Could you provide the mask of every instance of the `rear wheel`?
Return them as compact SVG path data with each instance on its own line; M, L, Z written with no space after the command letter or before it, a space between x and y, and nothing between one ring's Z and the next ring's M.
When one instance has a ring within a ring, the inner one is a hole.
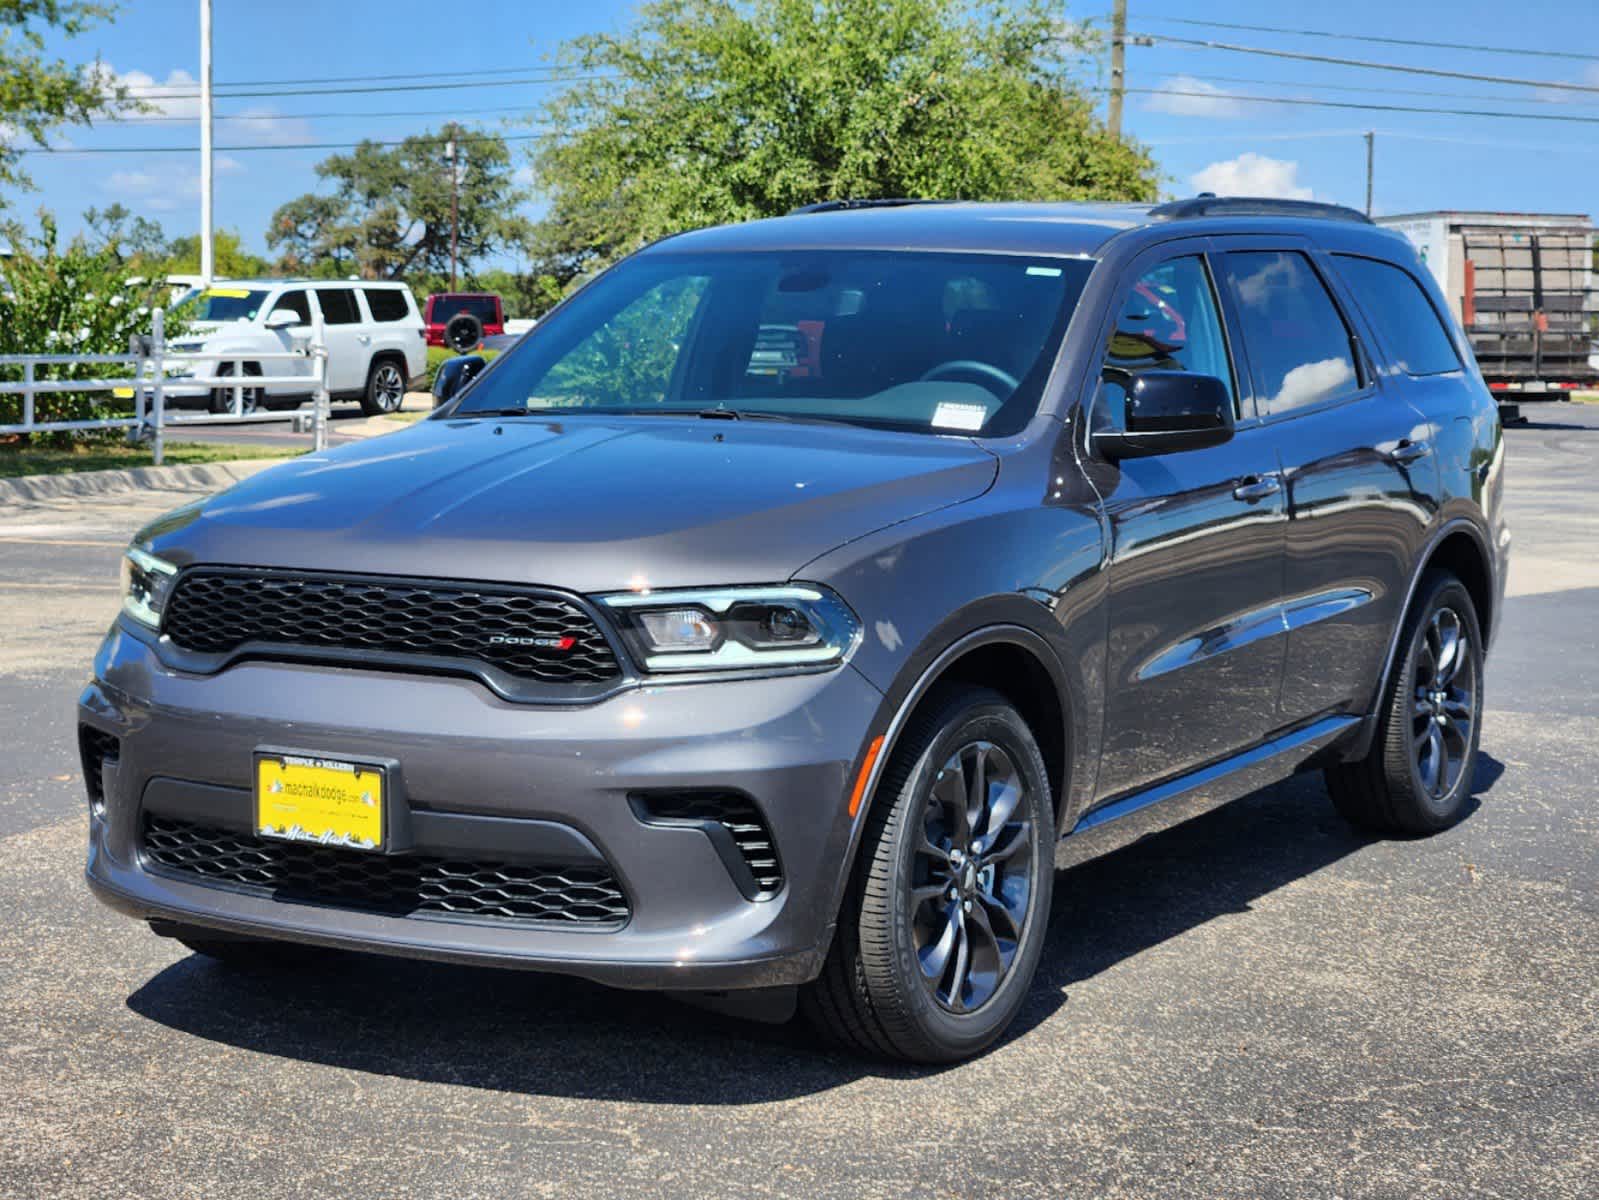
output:
M398 411L402 404L405 392L405 381L403 373L397 364L391 359L381 359L371 363L366 388L362 396L361 405L364 413L369 416L385 414Z
M1337 810L1354 825L1381 832L1423 834L1440 831L1457 820L1471 791L1479 742L1482 705L1483 648L1477 615L1469 592L1456 576L1446 571L1428 571L1407 617L1396 663L1384 697L1378 728L1366 758L1327 770L1327 786Z
M801 996L806 1016L825 1034L856 1052L929 1063L955 1061L979 1052L1001 1035L1024 1003L1043 945L1053 883L1054 817L1044 761L1028 725L1003 696L989 689L962 685L936 691L910 722L880 783L829 957L820 976Z

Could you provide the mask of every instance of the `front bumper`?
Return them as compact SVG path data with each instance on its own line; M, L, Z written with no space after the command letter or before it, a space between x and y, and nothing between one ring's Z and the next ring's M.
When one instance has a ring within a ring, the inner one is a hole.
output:
M815 977L830 939L840 862L852 838L846 803L850 778L883 696L850 666L823 674L637 688L585 707L555 708L509 703L472 680L249 661L207 677L172 671L144 642L116 626L97 654L96 676L80 700L80 722L119 739L117 755L98 769L104 815L92 816L86 878L99 899L132 916L380 953L556 971L623 987L711 990L783 986ZM524 921L431 919L283 899L152 870L141 844L146 813L170 807L236 827L249 819L254 750L265 745L334 757L395 761L398 799L416 819L410 853L495 858L513 848L585 847L603 857L628 898L630 914L622 928L602 931ZM644 823L631 796L687 789L725 789L753 797L770 829L782 862L784 884L770 899L750 900L703 828Z

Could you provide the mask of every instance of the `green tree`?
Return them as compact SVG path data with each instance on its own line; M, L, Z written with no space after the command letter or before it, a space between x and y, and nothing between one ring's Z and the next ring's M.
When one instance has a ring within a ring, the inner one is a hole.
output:
M1154 199L1159 176L1144 148L1109 135L1088 96L1069 74L1071 56L1086 46L1084 35L1063 27L1058 7L1035 1L983 4L954 0L654 0L628 32L580 37L563 49L562 61L585 79L551 98L537 117L545 133L536 141L532 161L550 206L531 243L541 272L569 280L656 238L685 228L779 214L795 206L830 198L941 197L976 199Z
M50 132L65 124L88 124L96 117L129 108L129 93L99 61L79 67L45 55L46 34L78 36L113 14L114 6L77 0L0 0L0 190L32 186L21 166L22 150L18 143L24 137L43 147ZM6 206L0 193L0 209Z
M140 278L112 246L93 246L81 236L61 247L55 222L48 213L40 213L40 232L33 237L14 224L0 230L10 241L13 255L4 264L4 287L0 287L0 354L127 354L130 334L151 332L151 308L166 302L166 289L159 279ZM95 419L128 414L131 403L101 392L40 392L34 410L39 421ZM120 375L123 369L95 364L40 365L36 378L60 381L103 377L110 371ZM0 424L20 422L21 395L0 395ZM21 366L2 366L0 380L17 381L23 377ZM169 337L183 332L182 319L173 316L166 325ZM72 440L72 434L45 435L45 441L60 445Z
M166 234L159 222L133 213L119 202L114 202L103 209L90 208L83 213L85 242L92 248L109 250L119 261L143 264L158 263L164 260L168 253Z
M389 278L427 274L449 274L451 228L451 166L446 147L455 143L459 183L455 222L458 257L462 272L469 272L472 264L507 247L525 234L525 222L514 211L523 197L515 185L509 150L499 136L473 132L452 124L435 133L410 137L395 147L365 141L351 153L332 156L317 166L318 175L334 184L333 195L306 194L277 209L267 232L267 244L281 252L284 269L301 272L332 262L341 274L353 273L365 278Z
M213 234L214 275L218 278L255 278L273 274L273 266L268 260L243 250L241 235L234 230L218 229ZM168 246L166 256L158 268L163 274L198 274L200 269L200 237L196 234L177 237Z

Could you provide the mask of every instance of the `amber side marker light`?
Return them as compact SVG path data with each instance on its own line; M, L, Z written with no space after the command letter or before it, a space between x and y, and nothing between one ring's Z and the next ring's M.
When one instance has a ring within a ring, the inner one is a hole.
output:
M849 803L848 812L852 818L857 815L864 797L869 776L882 748L884 737L880 734L870 743L863 760Z

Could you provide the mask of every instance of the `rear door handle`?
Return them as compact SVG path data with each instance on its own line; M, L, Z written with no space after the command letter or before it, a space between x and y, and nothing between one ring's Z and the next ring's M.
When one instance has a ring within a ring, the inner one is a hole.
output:
M1430 444L1424 440L1403 439L1386 455L1390 460L1397 463L1407 463L1415 461L1425 456L1431 452Z
M1254 475L1243 478L1233 490L1233 494L1236 499L1252 503L1280 492L1281 485L1278 476L1274 474Z

